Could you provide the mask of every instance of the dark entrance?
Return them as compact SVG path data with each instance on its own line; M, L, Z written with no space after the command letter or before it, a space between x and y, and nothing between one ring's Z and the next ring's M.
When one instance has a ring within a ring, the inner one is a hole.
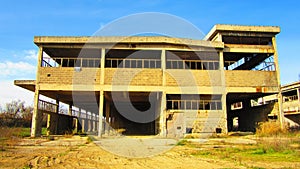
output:
M122 131L122 134L127 135L154 135L158 134L159 124L160 105L161 99L161 93L157 92L116 92L112 93L107 93L106 97L107 97L106 101L110 104L110 126L116 130Z

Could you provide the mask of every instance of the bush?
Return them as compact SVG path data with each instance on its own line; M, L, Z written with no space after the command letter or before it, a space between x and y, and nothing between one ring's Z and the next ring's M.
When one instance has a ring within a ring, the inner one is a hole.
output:
M277 136L282 134L286 134L287 132L287 130L286 129L282 129L280 123L276 122L262 122L264 123L260 123L256 130L256 134L259 136Z

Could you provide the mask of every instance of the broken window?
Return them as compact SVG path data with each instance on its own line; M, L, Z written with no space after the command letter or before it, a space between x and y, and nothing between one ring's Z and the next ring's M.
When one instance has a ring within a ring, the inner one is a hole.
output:
M111 49L106 52L105 65L106 68L161 68L161 51L155 50L129 50Z
M258 53L260 54L254 53L224 53L224 69L227 70L249 70L268 71L275 71L275 66L274 59L273 55L265 53Z
M183 69L202 70L218 70L219 68L219 56L217 52L213 52L185 51L166 51L166 60L167 58L166 64L166 68L169 69Z
M100 61L101 57L100 50L98 49L82 49L84 50L78 49L59 49L53 48L55 49L49 48L45 48L45 52L44 50L42 56L42 61L41 66L44 67L88 67L99 68L100 66Z
M167 109L170 110L222 110L222 108L221 95L179 95L173 94L175 95L167 95Z
M259 37L243 36L224 36L223 34L222 39L225 44L236 44L253 45L272 45L272 37Z

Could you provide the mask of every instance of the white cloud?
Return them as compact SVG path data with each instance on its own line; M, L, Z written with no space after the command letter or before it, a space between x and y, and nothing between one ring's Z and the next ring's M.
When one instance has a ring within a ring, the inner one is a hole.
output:
M25 59L37 60L37 58L38 52L35 50L26 50L24 51L25 57Z
M2 108L6 105L5 104L10 102L13 100L18 100L25 101L25 104L28 105L33 105L33 99L34 93L25 89L22 88L14 85L13 82L14 81L1 81L0 84L1 88L0 93L0 104Z
M20 77L27 77L31 75L35 74L36 70L36 67L29 63L21 61L17 62L7 61L3 62L0 62L0 77L15 77L13 76Z

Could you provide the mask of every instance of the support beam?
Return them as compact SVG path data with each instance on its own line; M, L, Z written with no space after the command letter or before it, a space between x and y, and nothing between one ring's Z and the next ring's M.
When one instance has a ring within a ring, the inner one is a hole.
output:
M284 121L284 116L283 105L283 101L281 89L280 78L280 73L279 62L277 48L276 38L274 37L272 37L272 43L274 50L274 60L276 69L277 77L278 87L279 91L278 96L278 106L279 111L278 115L281 127L283 129L285 128Z
M104 85L105 78L104 80L105 74L105 48L102 48L101 51L101 56L100 65L101 71L100 69L101 73L100 80L100 85Z
M160 136L166 137L167 136L166 125L166 92L162 92L161 101L160 116L159 125L160 131L159 135L160 133Z
M41 114L38 109L39 99L39 90L36 86L36 88L34 96L34 108L32 118L31 135L31 137L37 137L41 136L41 129L40 125L41 125L40 121L40 117L38 117L42 115Z
M300 100L300 89L298 87L297 89L297 96L299 102Z
M39 50L37 64L36 81L35 87L34 100L34 108L32 118L31 135L31 137L37 137L41 135L41 123L39 121L41 118L42 113L40 113L38 109L39 99L39 89L40 91L39 84L39 78L40 74L39 71L42 63L43 51L43 47L39 47Z
M102 120L103 114L104 98L104 91L102 90L100 91L99 102L99 118L98 122L99 120L98 132L98 136L101 137L102 137Z
M105 125L106 127L105 131L106 133L104 134L109 134L110 130L109 132L110 128L110 103L107 99L106 102L105 107L106 105L105 109L106 117L106 121Z
M60 116L57 116L57 119L56 124L52 124L55 125L55 133L53 134L58 134L58 125L60 120ZM59 111L60 103L58 99L56 99L56 103L57 105L56 109L56 113L59 114Z
M166 53L165 49L163 49L161 55L161 69L163 70L162 81L163 79L162 85L165 86L166 86L166 72L165 74L166 68Z
M68 111L68 115L71 116L72 116L72 104L69 104Z
M166 53L165 49L163 49L161 55L161 66L163 73L162 80L163 91L161 96L160 113L159 126L160 136L166 137L167 136L166 121L166 109L167 111L166 104L166 94L165 90L166 82Z
M220 62L219 66L220 65L219 69L221 73L221 79L222 87L221 91L222 95L221 100L222 106L222 110L223 114L221 115L220 119L222 126L223 130L221 131L224 133L228 133L228 129L227 108L227 99L226 82L224 66L224 56L223 51L219 51ZM221 39L223 38L221 37L220 37Z

